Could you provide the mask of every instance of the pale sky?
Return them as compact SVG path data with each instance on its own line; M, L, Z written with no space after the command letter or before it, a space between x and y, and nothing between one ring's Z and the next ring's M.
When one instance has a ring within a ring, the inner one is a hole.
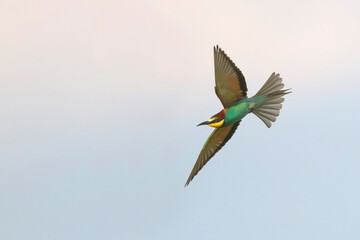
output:
M360 73L360 4L356 1L82 1L19 1L1 0L0 8L0 239L14 240L91 239L285 239L360 239L360 155L358 150L360 140L359 85ZM208 127L194 127L222 109L214 91L213 47L217 43L242 71L247 81L249 97L256 93L272 72L280 72L285 84L293 93L287 96L278 119L269 130L256 116L250 115L243 120L234 136L218 154L205 166L187 188L183 187L204 142L212 130Z

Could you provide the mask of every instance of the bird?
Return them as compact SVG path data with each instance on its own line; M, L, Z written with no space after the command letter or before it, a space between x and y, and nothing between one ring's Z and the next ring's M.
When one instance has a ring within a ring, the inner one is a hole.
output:
M206 125L215 128L203 146L195 164L185 184L187 186L204 166L229 140L233 135L243 118L250 113L256 115L269 129L279 115L280 110L284 101L284 95L289 94L291 89L285 89L280 75L273 72L266 82L254 96L249 98L247 96L247 85L244 77L241 71L220 47L217 45L213 48L214 54L215 82L215 93L220 100L223 106L222 110L197 126Z

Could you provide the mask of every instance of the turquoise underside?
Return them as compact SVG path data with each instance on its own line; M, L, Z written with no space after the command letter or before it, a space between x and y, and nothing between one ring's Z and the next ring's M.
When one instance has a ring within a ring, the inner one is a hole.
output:
M266 97L264 96L256 96L256 97L244 99L239 101L232 106L226 110L226 115L225 119L224 124L223 126L227 126L235 123L239 121L244 118L247 114L251 112L252 111L248 108L253 103L255 108L260 106L266 101Z

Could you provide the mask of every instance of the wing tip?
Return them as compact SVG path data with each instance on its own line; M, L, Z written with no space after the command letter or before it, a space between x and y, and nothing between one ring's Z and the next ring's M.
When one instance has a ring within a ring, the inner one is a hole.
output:
M193 180L194 176L191 176L191 173L187 180L184 186L184 188L188 186L192 180Z
M222 49L217 45L214 46L214 51L217 52L222 52Z

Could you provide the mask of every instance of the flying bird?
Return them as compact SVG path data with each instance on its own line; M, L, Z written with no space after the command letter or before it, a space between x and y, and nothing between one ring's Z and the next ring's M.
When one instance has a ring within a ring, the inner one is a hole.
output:
M242 120L247 114L252 113L262 120L269 129L278 116L284 100L283 96L290 93L289 89L285 89L279 74L272 73L261 89L251 98L247 98L247 85L244 77L242 73L222 49L217 46L214 49L215 83L215 93L220 100L224 108L218 113L214 115L208 120L203 122L198 125L207 125L215 128L205 143L190 174L185 185L186 187L203 167L226 143L232 136Z

